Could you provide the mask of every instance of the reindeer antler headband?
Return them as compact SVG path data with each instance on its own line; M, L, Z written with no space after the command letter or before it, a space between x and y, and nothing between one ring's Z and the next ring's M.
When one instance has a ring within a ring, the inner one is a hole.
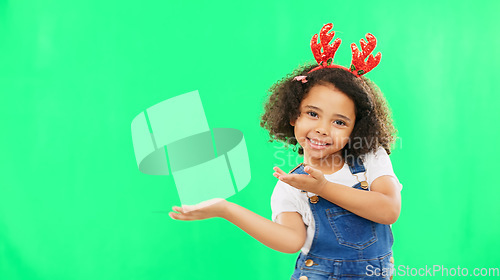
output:
M351 67L348 69L342 66L333 64L334 55L341 43L341 38L336 38L332 45L330 41L334 38L335 32L328 33L333 27L332 22L324 25L320 32L320 43L318 43L318 34L314 35L311 40L311 49L316 60L319 66L309 71L309 73L316 70L324 68L341 68L351 72L358 77L359 77L369 72L379 64L381 58L381 54L379 51L374 57L372 53L376 45L376 37L369 33L366 34L367 43L362 39L360 40L361 52L358 49L355 43L351 43L352 57ZM304 83L304 79L296 79L300 80ZM368 58L366 62L364 60Z

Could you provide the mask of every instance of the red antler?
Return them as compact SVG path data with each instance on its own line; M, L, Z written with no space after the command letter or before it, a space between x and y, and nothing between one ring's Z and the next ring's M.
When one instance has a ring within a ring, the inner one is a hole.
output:
M335 39L334 43L330 45L330 42L336 33L333 30L329 35L328 33L333 27L333 23L329 23L324 25L320 32L320 38L321 44L318 44L317 39L318 41L318 34L314 35L311 40L311 49L315 58L317 62L320 66L326 66L332 64L335 53L340 45L341 39L339 38ZM323 52L320 50L323 49Z
M362 39L360 40L361 50L362 50L360 53L355 43L351 43L352 55L352 61L350 69L353 74L360 76L366 74L378 65L380 61L382 53L378 52L375 57L371 54L374 49L376 45L376 38L372 34L368 33L366 35L367 43ZM368 56L368 59L365 63L365 60Z

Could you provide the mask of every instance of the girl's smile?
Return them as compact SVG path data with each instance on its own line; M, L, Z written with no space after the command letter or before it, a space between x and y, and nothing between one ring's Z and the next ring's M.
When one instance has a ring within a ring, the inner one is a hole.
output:
M343 166L341 151L348 142L355 123L355 104L350 98L331 84L321 84L312 87L300 104L300 114L298 118L290 123L294 128L295 136L298 142L304 150L304 163L325 171L329 173L336 171L336 167Z
M312 149L316 149L319 150L327 148L332 143L328 143L317 139L311 139L306 137L307 142Z

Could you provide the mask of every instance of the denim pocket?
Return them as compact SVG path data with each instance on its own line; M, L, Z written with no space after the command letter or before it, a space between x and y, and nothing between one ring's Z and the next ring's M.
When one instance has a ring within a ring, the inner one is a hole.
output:
M326 210L327 217L339 243L339 244L356 249L363 249L377 241L375 226L374 222L370 221L340 207L332 208Z

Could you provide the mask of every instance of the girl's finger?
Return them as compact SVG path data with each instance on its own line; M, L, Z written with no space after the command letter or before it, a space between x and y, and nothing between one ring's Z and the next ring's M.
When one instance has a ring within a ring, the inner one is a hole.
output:
M287 173L282 170L278 167L277 166L272 169L277 173L282 175L286 175Z
M313 177L313 178L318 179L323 177L324 175L321 171L310 166L306 166L304 169L304 171L305 171Z
M176 213L170 212L169 215L172 219L177 219L175 220L179 219L178 213Z
M172 219L179 220L185 220L185 221L189 220L193 220L193 217L192 219L191 215L180 213L176 213L170 212L169 215Z
M199 209L200 207L196 205L186 205L182 206L182 212L185 213L186 213Z
M182 207L174 206L172 208L173 211L180 212L182 213L183 211Z
M289 174L281 174L276 172L273 174L276 174L276 177L280 180L284 182L289 184L289 177L291 177L287 175Z
M280 180L294 187L299 188L305 182L302 180L306 179L307 176L302 174L286 174L288 175L284 175L280 176Z

